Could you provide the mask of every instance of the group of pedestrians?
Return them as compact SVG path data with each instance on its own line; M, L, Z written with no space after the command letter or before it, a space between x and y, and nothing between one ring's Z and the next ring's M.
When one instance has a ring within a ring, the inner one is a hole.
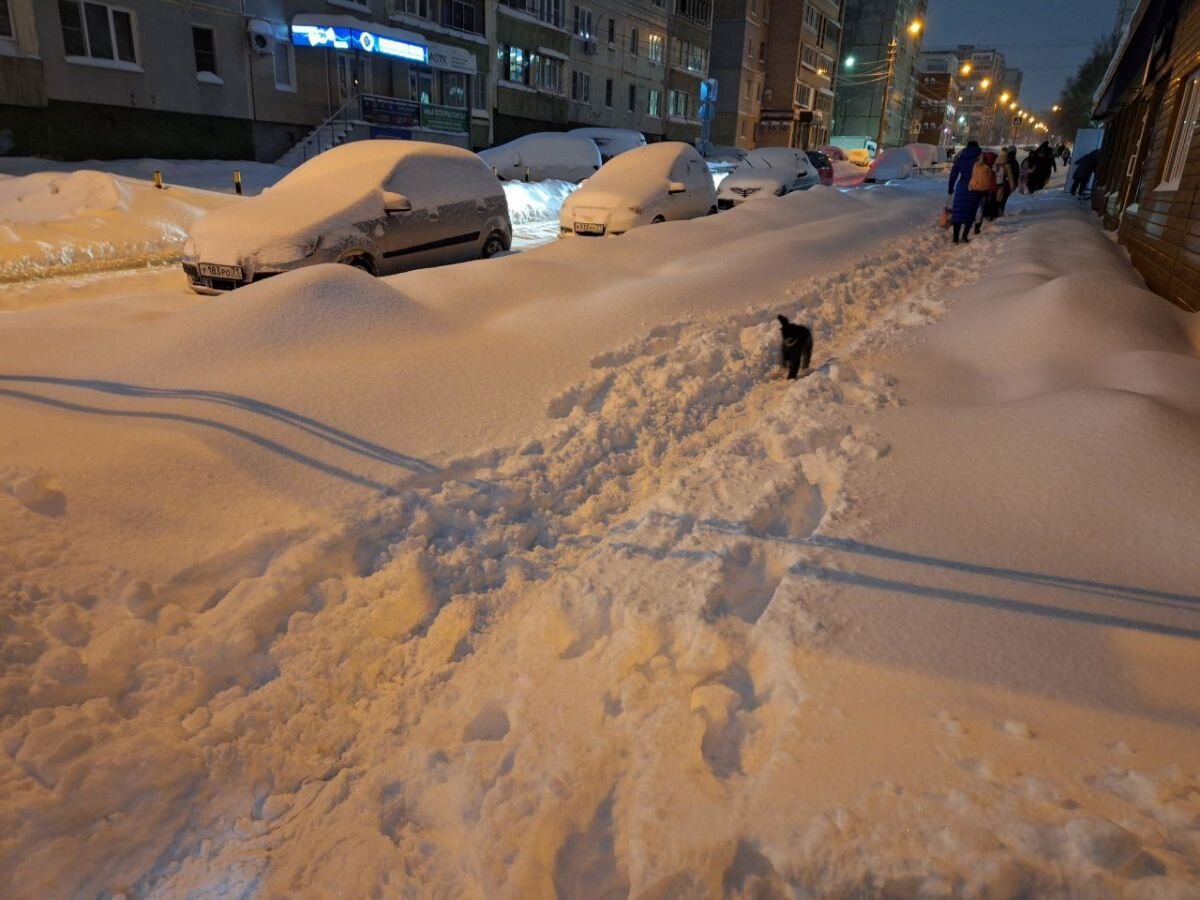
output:
M953 228L953 243L968 243L972 229L980 235L983 223L1004 215L1008 200L1014 193L1031 194L1044 188L1057 168L1057 160L1067 148L1053 149L1045 141L1018 164L1016 146L1009 146L997 152L983 150L973 139L956 157L949 177L949 223Z

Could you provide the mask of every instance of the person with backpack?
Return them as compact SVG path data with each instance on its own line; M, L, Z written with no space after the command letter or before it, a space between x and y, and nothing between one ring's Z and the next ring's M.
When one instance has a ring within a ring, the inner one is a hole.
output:
M971 140L957 155L949 177L948 193L952 199L950 207L954 243L968 243L970 229L975 220L981 198L981 192L971 189L976 163L981 162L981 150L977 141Z

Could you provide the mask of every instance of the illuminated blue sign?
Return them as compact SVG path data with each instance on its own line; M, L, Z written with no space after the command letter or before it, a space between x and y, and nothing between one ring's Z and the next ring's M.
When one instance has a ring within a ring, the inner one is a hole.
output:
M323 47L344 50L355 49L371 53L423 63L428 63L428 48L423 46L348 27L308 25L291 25L292 43L297 46L312 47Z

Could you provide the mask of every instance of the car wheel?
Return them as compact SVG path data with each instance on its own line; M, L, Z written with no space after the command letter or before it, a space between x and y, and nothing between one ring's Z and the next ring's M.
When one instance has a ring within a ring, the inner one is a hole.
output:
M481 259L487 259L505 250L503 236L498 232L492 232L485 241L481 253Z
M665 217L661 215L657 215L651 220L651 224L659 224L665 222Z
M357 254L349 257L343 258L340 262L363 271L370 275L375 276L376 272L374 264L370 257L364 254Z

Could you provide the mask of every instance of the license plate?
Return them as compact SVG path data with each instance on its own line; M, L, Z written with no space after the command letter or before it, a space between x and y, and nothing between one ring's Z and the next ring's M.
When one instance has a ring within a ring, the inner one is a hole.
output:
M243 269L239 266L199 263L198 268L199 273L203 276L224 279L239 281L243 280Z
M594 234L603 235L605 232L605 225L593 223L574 223L574 230L576 234Z

